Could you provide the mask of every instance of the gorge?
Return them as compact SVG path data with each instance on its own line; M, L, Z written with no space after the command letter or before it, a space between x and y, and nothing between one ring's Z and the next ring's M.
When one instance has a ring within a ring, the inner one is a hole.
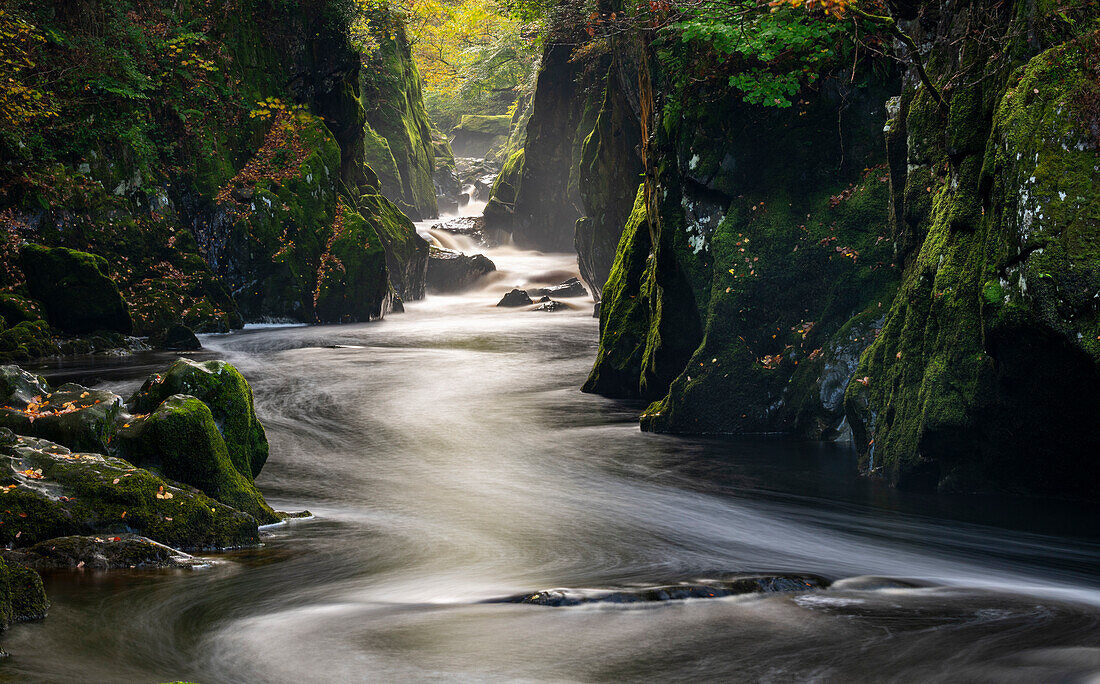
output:
M1086 681L1100 673L1100 261L1100 11L1093 2L745 2L242 0L15 2L0 11L5 67L0 152L0 463L0 619L4 625L0 681L675 680Z

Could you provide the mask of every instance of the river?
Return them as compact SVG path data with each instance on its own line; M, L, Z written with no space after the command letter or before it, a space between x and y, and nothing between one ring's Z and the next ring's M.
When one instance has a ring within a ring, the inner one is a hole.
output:
M906 494L856 475L854 455L844 447L759 438L682 438L640 433L635 419L640 407L578 392L596 352L597 328L589 301L555 314L493 307L511 285L556 281L576 268L573 255L546 255L501 248L487 252L503 272L481 291L406 303L407 312L367 325L256 328L204 339L205 356L229 359L250 379L271 444L271 458L256 483L276 509L313 511L314 518L271 529L262 548L223 554L202 570L51 573L44 577L53 606L47 619L6 631L0 681L199 682L748 680L753 681L1096 681L1100 674L1100 516L1096 506L990 496L947 497ZM593 603L564 608L486 601L551 588L595 590L725 578L735 573L813 573L836 583L826 590L642 603ZM125 359L61 364L46 369L52 377L97 383L125 394L170 357L149 353Z

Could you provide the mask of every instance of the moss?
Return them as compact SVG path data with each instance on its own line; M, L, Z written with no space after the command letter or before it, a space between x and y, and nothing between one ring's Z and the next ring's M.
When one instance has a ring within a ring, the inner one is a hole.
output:
M910 265L878 340L864 354L858 374L868 377L868 385L848 388L848 411L865 466L904 487L958 491L985 489L1089 495L1089 484L1096 476L1096 435L1087 425L1100 410L1094 387L1100 382L1097 316L1089 295L1100 289L1097 242L1100 208L1095 191L1096 155L1071 117L1069 103L1077 83L1086 78L1072 48L1063 46L1034 57L1014 78L985 82L980 100L986 121L982 146L957 144L966 153L955 159L948 178L935 183L926 239ZM963 93L960 102L979 102L978 93Z
M258 543L257 525L253 517L215 501L197 490L165 480L124 460L96 454L78 454L44 440L19 436L0 428L0 461L9 483L0 495L0 543L17 547L30 546L49 539L71 535L136 533L177 548L192 549L224 548Z
M8 325L13 326L23 322L31 322L43 320L45 316L39 303L28 298L13 294L0 294L0 315Z
M341 203L338 218L318 268L317 281L314 297L314 317L321 322L365 321L383 317L390 292L384 245L374 226L357 211Z
M277 518L248 477L238 472L231 460L224 440L207 405L195 397L179 394L167 398L148 416L136 416L120 428L112 445L114 451L136 465L147 468L169 479L196 487L213 499L251 515L261 524L277 522Z
M24 362L34 359L58 354L59 350L48 325L45 321L37 321L29 322L25 321L0 332L0 362Z
M0 628L5 628L16 622L45 618L49 605L41 578L36 571L0 559Z
M594 367L583 387L583 391L618 397L639 397L642 363L649 324L648 299L643 296L642 289L645 285L651 247L644 186L638 188L633 210L621 234L615 258L604 290L600 312L600 343Z
M357 204L359 214L375 231L385 251L385 257L390 285L403 302L422 299L424 295L428 256L428 242L417 234L415 225L391 202L382 195L374 194L363 194Z
M173 558L178 556L171 548L139 536L128 534L124 536L105 537L87 536L69 536L46 540L20 551L9 551L4 554L9 562L15 562L36 570L81 568L91 570L151 567L164 567L170 565Z
M131 333L132 323L126 306L111 275L106 259L100 256L61 247L50 248L39 245L25 245L19 252L30 295L44 304L51 324L72 333L87 333L102 329Z
M172 395L183 394L194 396L208 407L225 442L231 461L238 472L250 480L259 474L268 457L269 447L264 430L255 413L252 388L235 367L223 361L217 360L198 362L187 359L178 359L165 372L152 375L127 401L127 409L138 414L151 413L164 401Z
M374 150L368 154L368 162L378 159L379 165L370 164L380 179L382 193L415 220L435 217L438 213L433 179L435 151L432 141L432 130L423 102L421 79L415 63L411 56L409 44L403 26L397 26L392 31L381 28L375 36L380 46L371 54L369 63L360 72L361 89L360 98L369 126L367 147ZM372 139L371 131L382 140Z

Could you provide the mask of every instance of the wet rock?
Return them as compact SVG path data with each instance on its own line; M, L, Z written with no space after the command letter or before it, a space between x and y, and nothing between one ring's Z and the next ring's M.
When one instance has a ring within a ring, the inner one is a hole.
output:
M558 285L547 288L537 288L528 291L533 296L549 296L562 298L583 297L589 295L583 284L575 277L569 279Z
M593 318L600 319L601 306L601 302L597 301L593 308Z
M530 305L532 301L525 290L513 289L503 297L497 305L499 307L518 307Z
M532 311L555 312L569 309L570 307L564 303L552 300L550 300L536 306Z
M543 303L550 302L552 301L550 297L546 295L543 296L537 300L537 303Z
M0 366L0 404L7 406L19 406L24 407L39 396L43 396L49 393L50 389L48 384L44 377L34 375L14 365Z
M572 606L593 603L634 603L722 597L739 595L814 591L828 588L829 580L811 575L762 575L758 576L744 576L723 580L708 580L635 588L631 587L596 590L554 589L488 601L492 603L520 603L555 607Z
M54 538L67 536L136 533L177 548L206 549L255 545L259 540L256 520L251 516L214 500L196 489L164 479L123 459L92 453L76 453L60 445L38 438L18 436L5 428L0 428L0 472L10 484L1 489L0 544L16 547L26 547Z
M192 330L185 325L177 324L168 329L164 337L162 345L164 349L176 351L196 351L202 348L201 344Z
M111 276L107 260L100 256L60 247L50 248L41 245L27 244L20 249L20 256L30 296L44 304L48 320L52 326L73 334L83 334L101 330L108 330L129 334L133 328L128 308Z
M403 302L400 296L395 294L391 297L390 304L390 313L405 313L405 308Z
M47 540L23 549L0 551L5 560L37 570L66 569L79 569L102 570L126 568L158 568L194 565L194 559L167 546L138 535L124 534L117 536L76 535Z
M9 396L5 406L0 407L0 427L8 428L17 434L43 438L75 450L107 453L116 423L123 412L123 402L120 396L108 391L92 389L69 383L52 392L40 379L28 385L28 373L19 378L11 369L18 367L4 367L5 377L22 385ZM27 396L33 390L35 395Z
M453 250L438 248L433 246L431 250L427 275L427 286L430 291L438 293L450 293L459 292L470 288L483 276L496 270L495 264L485 256L480 254L469 256Z
M485 232L485 222L483 217L479 216L461 217L435 224L430 228L434 230L443 231L451 234L469 237L484 247L492 247L498 244L495 240L490 240Z
M165 372L152 375L128 401L127 406L132 413L145 414L152 412L163 401L172 395L183 394L194 396L208 406L223 438L233 464L240 473L250 479L258 475L267 459L269 448L265 432L255 413L252 388L235 367L221 360L198 362L187 359L179 359Z

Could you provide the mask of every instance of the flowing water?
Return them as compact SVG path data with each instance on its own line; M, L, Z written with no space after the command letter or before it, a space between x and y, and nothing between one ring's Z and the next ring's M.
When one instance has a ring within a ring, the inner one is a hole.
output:
M205 338L206 355L229 359L251 380L272 455L257 483L276 509L313 511L315 518L272 529L262 548L225 554L202 570L48 574L45 581L53 603L48 619L5 632L0 681L206 682L743 680L1100 681L1100 517L1095 506L1005 498L921 496L900 493L855 475L854 455L842 447L766 439L691 439L642 434L634 420L640 407L578 392L596 351L597 325L587 300L556 314L494 307L512 285L553 284L575 270L575 258L500 248L486 252L502 270L479 291L407 303L407 312L372 324L313 327L270 327ZM829 589L644 603L590 603L572 608L494 602L490 600L550 588L583 591L721 579L736 573L813 573L835 582ZM57 376L128 392L169 357L150 355L89 365L68 363L47 370Z

